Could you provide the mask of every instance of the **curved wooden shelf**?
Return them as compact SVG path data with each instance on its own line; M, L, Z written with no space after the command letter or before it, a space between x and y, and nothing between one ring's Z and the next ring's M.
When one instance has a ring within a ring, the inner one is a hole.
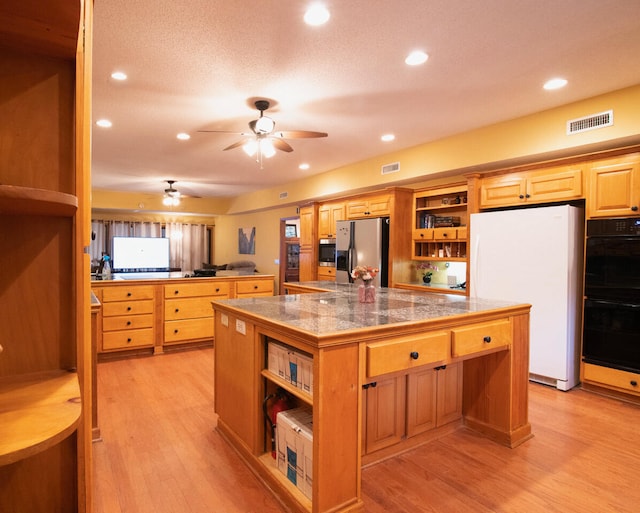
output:
M0 185L0 213L5 214L36 215L46 215L66 217L70 217L74 215L78 207L78 201L76 196L69 194L55 191L10 185Z
M78 375L72 372L58 370L44 373L29 374L0 379L0 466L11 464L39 453L57 444L69 436L78 426L82 409Z

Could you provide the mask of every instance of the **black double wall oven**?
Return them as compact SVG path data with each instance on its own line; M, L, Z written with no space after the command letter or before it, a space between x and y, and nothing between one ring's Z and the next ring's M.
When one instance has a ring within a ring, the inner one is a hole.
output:
M621 219L609 219L587 220L587 227L583 345L583 360L589 363L636 373L640 373L640 218L623 218Z

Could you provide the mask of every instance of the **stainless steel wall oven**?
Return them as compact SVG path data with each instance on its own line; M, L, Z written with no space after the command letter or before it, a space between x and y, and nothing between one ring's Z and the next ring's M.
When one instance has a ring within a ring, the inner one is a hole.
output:
M609 219L587 220L587 229L583 347L583 360L588 363L634 372L640 373L640 218L624 218L622 219Z

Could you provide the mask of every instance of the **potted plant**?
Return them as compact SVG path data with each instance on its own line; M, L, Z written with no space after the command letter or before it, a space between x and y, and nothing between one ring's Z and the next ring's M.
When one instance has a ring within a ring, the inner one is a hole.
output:
M421 262L416 265L416 269L418 269L423 275L422 279L423 283L427 284L431 282L431 279L433 272L439 270L438 267L430 262Z

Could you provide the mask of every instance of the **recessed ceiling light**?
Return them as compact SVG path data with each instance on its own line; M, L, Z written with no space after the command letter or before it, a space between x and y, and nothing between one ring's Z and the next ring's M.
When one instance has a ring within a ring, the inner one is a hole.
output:
M112 126L112 122L107 119L101 119L96 122L96 125L101 127L104 128L109 128Z
M568 81L566 79L560 78L556 78L549 80L542 86L546 90L552 90L559 89L567 85Z
M324 5L320 3L315 3L310 5L304 15L304 20L308 25L317 26L325 24L330 18L330 13Z
M310 168L310 165L307 163L303 163L299 165L299 169L302 170L306 170Z
M112 72L111 77L116 80L122 81L127 79L127 77L126 73L119 71L117 71L113 73Z
M190 135L186 133L178 133L176 137L180 140L188 140L190 139Z
M388 133L390 134L385 134L381 136L381 140L385 142L389 142L394 140L396 135Z
M405 62L408 65L414 66L419 65L425 63L428 59L428 54L420 50L417 50L412 52L406 57Z

